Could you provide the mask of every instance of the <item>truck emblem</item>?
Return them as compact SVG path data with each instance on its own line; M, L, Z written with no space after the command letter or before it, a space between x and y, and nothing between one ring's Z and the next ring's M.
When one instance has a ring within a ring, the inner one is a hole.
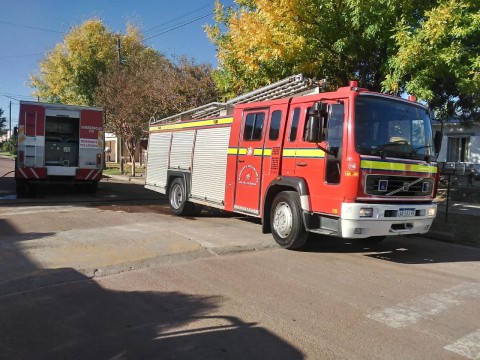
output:
M411 185L409 182L404 182L403 187L403 191L408 191Z
M249 155L249 156L253 154L253 148L251 147L250 146L247 150L247 155Z

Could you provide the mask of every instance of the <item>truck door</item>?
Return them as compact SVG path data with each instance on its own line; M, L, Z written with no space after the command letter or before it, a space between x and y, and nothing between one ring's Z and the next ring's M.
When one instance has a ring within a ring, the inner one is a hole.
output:
M343 197L343 192L338 190L341 183L341 171L343 151L344 123L344 103L335 103L330 104L330 119L328 123L327 140L319 144L324 148L328 148L332 153L326 153L314 143L306 142L304 138L306 124L309 105L303 107L298 125L298 133L296 137L295 170L295 176L305 179L308 185L311 199L311 205L314 210L327 213L336 214L340 211L339 206ZM292 119L292 127L290 139L292 139L294 124Z
M239 137L239 142L237 158L236 178L234 208L235 210L252 214L259 214L260 195L262 175L261 173L263 162L263 157L265 137L265 131L269 110L264 108L262 109L256 109L246 110L243 115L242 125Z

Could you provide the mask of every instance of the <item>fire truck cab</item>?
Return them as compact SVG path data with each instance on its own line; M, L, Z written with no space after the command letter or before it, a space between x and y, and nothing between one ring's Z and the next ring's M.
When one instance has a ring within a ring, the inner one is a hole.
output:
M332 92L319 92L318 88L311 91L312 81L299 74L281 82L242 96L224 104L206 106L165 119L151 121L147 169L146 187L169 196L172 212L181 215L194 212L199 205L206 205L261 218L263 232L272 232L274 238L281 247L292 249L304 246L310 232L345 238L359 238L378 241L387 236L426 233L436 214L436 205L432 202L435 196L438 177L436 158L439 148L440 133L433 140L429 110L416 102L369 91L358 87L356 82ZM223 112L211 112L214 107L222 108Z

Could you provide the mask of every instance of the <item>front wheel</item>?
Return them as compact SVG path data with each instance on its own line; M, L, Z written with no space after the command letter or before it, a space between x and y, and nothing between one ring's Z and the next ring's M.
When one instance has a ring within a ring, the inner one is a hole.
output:
M191 203L186 200L187 196L184 182L181 178L177 178L173 180L173 181L170 187L169 194L170 210L176 215L185 216L192 215L195 209L195 204Z
M298 249L305 245L308 238L308 233L304 227L300 199L297 192L293 191L285 191L276 195L273 201L270 219L272 234L275 240L282 248L289 249Z

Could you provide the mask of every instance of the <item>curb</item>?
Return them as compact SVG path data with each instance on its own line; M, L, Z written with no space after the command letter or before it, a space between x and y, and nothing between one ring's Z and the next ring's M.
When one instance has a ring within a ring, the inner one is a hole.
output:
M109 179L113 179L122 181L131 182L136 184L143 185L145 184L145 178L140 178L132 177L121 175L103 175L103 178Z

